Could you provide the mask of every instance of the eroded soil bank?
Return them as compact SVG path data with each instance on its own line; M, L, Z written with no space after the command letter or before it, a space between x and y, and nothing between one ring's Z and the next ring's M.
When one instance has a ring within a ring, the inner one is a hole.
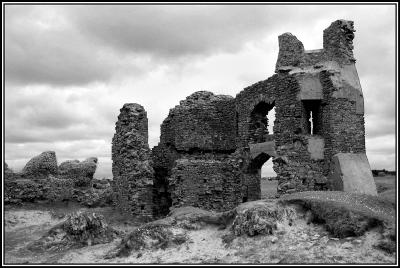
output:
M395 253L377 247L378 242L383 239L383 225L371 225L359 236L335 237L320 220L316 222L310 211L298 204L285 205L285 209L281 212L276 200L266 199L242 204L233 213L221 215L190 207L182 208L172 212L167 218L146 224L134 219L120 214L111 207L95 208L85 208L75 204L61 204L54 206L39 204L32 204L22 207L5 207L5 263L11 263L181 263L378 263L395 263L396 257ZM112 242L55 251L35 252L28 249L28 245L44 236L51 228L65 221L69 214L79 211L103 215L108 224L120 233ZM115 254L124 247L128 249L124 254ZM141 242L137 238L138 234L142 234ZM163 237L164 231L168 234Z

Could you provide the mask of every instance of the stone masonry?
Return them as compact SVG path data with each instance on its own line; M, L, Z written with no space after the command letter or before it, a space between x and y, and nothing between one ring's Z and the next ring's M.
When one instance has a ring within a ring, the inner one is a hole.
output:
M323 49L305 50L303 45L291 32L278 36L279 52L274 75L243 89L234 97L203 91L195 92L170 110L168 117L162 122L160 143L151 150L152 166L149 161L149 152L147 142L147 119L141 105L125 105L121 112L113 141L113 173L120 193L132 193L132 201L122 194L120 206L130 205L133 213L140 214L137 205L143 203L145 208L151 207L151 200L139 200L142 193L149 192L153 182L153 193L154 215L166 215L170 208L190 205L218 211L230 209L240 203L261 198L260 182L262 164L271 159L278 181L277 195L310 190L334 190L355 191L363 185L372 185L368 161L365 153L364 101L361 86L355 65L353 50L354 29L352 21L336 20L323 33ZM356 173L341 162L343 154L356 165L366 170ZM275 122L269 122L267 115L275 108ZM136 182L146 180L148 187L138 187ZM375 194L372 186L370 190L365 189L360 192ZM141 173L141 163L146 163L146 172ZM360 177L350 182L353 173ZM273 123L273 131L269 134L268 127Z
M92 182L95 171L96 171L98 158L94 157L91 157L81 162L78 160L68 160L60 164L58 168L59 175L58 177L72 180L74 182L74 186L80 187L83 186L90 186Z
M112 140L112 157L113 189L115 193L115 201L118 207L123 211L133 215L139 215L145 217L152 217L153 213L153 185L154 173L150 157L150 150L148 144L148 124L147 113L141 105L133 103L126 104L121 108L115 128L116 132Z
M233 97L224 95L216 95L207 91L198 91L189 96L174 108L170 110L168 117L164 121L161 127L161 135L160 142L152 151L155 174L155 202L158 215L167 214L170 206L180 206L189 205L198 206L219 211L232 208L238 204L240 199L240 180L229 156L236 148L235 109L235 101Z

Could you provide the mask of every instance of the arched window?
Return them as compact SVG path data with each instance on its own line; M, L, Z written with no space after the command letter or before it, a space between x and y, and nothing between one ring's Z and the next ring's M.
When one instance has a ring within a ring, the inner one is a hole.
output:
M268 135L272 134L271 129L273 132L273 124L275 112L273 111L270 116L270 111L274 109L275 103L269 103L262 101L256 105L251 113L250 117L249 134L249 143L261 143L269 140Z

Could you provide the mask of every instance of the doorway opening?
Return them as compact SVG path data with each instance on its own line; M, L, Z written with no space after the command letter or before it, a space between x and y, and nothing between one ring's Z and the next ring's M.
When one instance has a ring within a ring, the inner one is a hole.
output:
M273 170L273 166L272 159L270 161L266 161L262 166L261 171L261 197L262 199L269 198L275 198L277 194L278 181L276 172Z
M276 180L269 180L263 178L264 174L268 174L268 176L275 178L276 174L272 168L272 161L267 161L273 158L271 156L265 153L261 153L252 160L248 167L243 186L243 191L242 198L243 202L250 201L258 200L264 198L271 197L275 197L277 190L277 184ZM265 192L265 194L262 193Z

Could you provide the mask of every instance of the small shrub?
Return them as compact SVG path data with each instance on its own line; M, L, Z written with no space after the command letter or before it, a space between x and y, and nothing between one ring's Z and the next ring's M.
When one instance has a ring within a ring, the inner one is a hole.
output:
M277 221L282 222L286 221L291 225L296 214L293 208L276 205L266 205L264 206L258 206L246 209L242 211L238 211L231 228L234 234L238 236L245 234L250 236L254 236L260 234L272 234L277 228Z
M222 242L226 245L224 246L229 247L233 241L236 237L233 233L228 233L222 236Z
M187 236L180 234L174 235L172 231L165 226L161 225L151 224L144 224L146 225L137 228L121 241L121 243L118 247L115 256L120 257L124 257L129 256L132 251L136 251L147 248L158 249L165 249L169 246L173 244L178 245L182 244L187 241Z

